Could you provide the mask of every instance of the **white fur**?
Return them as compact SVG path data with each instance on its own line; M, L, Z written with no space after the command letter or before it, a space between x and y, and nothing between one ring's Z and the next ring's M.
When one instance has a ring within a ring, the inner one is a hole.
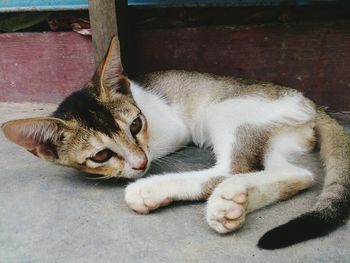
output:
M185 102L181 101L168 105L166 100L152 93L145 91L132 82L132 92L135 100L147 118L151 137L150 144L153 158L158 158L173 151L186 144L191 140L200 147L212 147L218 161L213 168L201 171L181 173L174 173L163 176L159 175L137 181L126 188L125 198L128 205L134 210L140 213L147 213L151 210L175 200L196 200L201 198L203 185L212 178L220 176L229 176L235 143L234 135L237 128L242 125L249 124L261 126L278 124L286 127L290 124L299 125L310 122L315 116L315 111L302 95L297 93L274 100L258 96L250 96L233 98L218 102L214 101L210 102L204 95L202 102L197 104L195 109L190 115L186 111ZM241 174L227 179L219 185L209 199L207 213L207 221L212 228L221 233L225 233L239 228L244 221L245 214L276 201L281 197L278 190L282 183L298 182L300 190L312 185L312 174L307 170L294 166L287 161L287 157L293 153L302 153L308 150L303 139L313 135L312 127L302 127L300 131L285 131L278 135L271 144L270 154L265 161L266 170L256 173ZM250 196L243 203L235 202L235 198L240 201L245 195ZM238 216L233 220L228 220L225 216L231 217ZM228 200L222 197L230 195L232 200Z
M145 91L134 82L131 82L131 88L134 99L141 110L146 117L148 124L150 136L149 145L152 154L151 159L156 159L166 155L177 150L181 147L187 145L191 139L189 131L181 117L176 107L168 105L164 99L154 94Z
M130 185L126 188L126 192L125 199L130 208L140 213L147 213L151 210L159 207L164 200L169 199L172 201L179 200L195 200L199 198L202 192L203 184L212 177L225 174L217 168L215 167L207 170L168 174L165 176L160 175L150 177L152 178L141 179Z

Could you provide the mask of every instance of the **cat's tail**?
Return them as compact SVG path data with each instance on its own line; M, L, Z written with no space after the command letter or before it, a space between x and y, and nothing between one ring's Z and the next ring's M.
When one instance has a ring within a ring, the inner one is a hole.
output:
M322 110L318 110L316 121L316 130L321 149L321 157L324 163L326 175L323 189L315 205L312 210L292 220L269 231L262 236L258 243L258 247L266 249L276 249L281 248L310 239L326 235L340 225L345 222L350 213L350 137L342 126L335 120Z

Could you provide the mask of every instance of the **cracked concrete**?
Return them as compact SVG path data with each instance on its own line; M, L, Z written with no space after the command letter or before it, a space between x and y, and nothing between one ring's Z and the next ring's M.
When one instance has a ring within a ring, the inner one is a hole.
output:
M349 223L324 238L314 240L276 251L259 250L256 246L257 240L268 230L310 209L314 203L321 188L323 173L318 163L318 153L299 159L303 165L313 170L317 178L315 186L292 199L255 212L249 215L243 228L235 233L224 236L218 235L209 228L204 219L205 202L182 202L147 215L138 215L128 209L123 199L124 188L128 181L120 179L102 181L89 179L90 176L71 169L55 165L42 161L7 141L1 133L0 138L0 153L1 177L0 192L0 262L350 262L350 232ZM210 153L189 147L170 157L160 165L152 166L151 173L162 173L167 171L199 169L210 166L214 161ZM25 103L0 103L0 122L15 118L43 115L53 110L56 105ZM350 124L350 118L345 115L337 115L344 124Z

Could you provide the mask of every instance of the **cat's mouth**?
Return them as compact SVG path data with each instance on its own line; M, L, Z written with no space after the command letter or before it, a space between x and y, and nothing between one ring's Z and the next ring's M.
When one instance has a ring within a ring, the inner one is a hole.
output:
M122 176L130 179L137 179L142 177L147 174L148 171L150 167L150 164L147 164L147 167L143 170L134 170L126 175L127 176Z

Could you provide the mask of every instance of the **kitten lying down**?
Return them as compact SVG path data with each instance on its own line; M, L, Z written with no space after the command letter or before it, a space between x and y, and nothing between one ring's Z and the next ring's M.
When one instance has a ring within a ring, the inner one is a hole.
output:
M216 157L216 163L212 168L199 171L152 176L132 183L126 188L125 199L130 208L139 213L146 213L177 200L198 200L207 199L206 219L210 227L220 233L233 232L242 226L248 213L281 200L286 199L313 185L313 174L306 169L292 164L290 160L295 156L311 151L318 140L327 175L323 190L312 210L266 233L257 244L262 248L275 249L327 234L346 219L349 213L350 195L350 138L342 127L311 101L295 90L270 83L249 81L236 78L181 71L168 71L151 73L135 81L129 80L124 73L120 59L118 41L114 38L105 59L90 82L82 89L67 97L50 117L15 120L3 124L2 129L7 138L41 158L91 173L111 177L139 178L145 174L152 160L159 158L175 151L192 141L200 147L211 147Z

